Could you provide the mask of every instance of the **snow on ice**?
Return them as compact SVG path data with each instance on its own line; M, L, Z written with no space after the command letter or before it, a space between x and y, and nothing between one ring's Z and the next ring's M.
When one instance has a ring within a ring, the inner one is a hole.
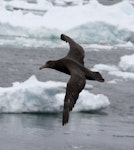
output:
M91 0L88 4L84 5L79 1L77 5L67 6L69 7L63 7L63 5L57 6L51 4L47 1L40 0L35 3L26 3L26 1L21 1L21 3L16 0L11 1L2 1L0 8L0 36L6 39L7 37L14 36L16 41L20 42L10 42L9 40L1 41L0 44L4 44L4 42L16 44L27 46L35 45L37 44L33 44L33 40L37 40L36 43L41 46L44 43L41 41L55 41L59 40L60 33L64 33L69 35L76 40L81 43L86 44L101 44L106 45L115 44L134 43L134 8L129 1L124 1L114 5L109 6L105 6L101 4L95 0ZM34 14L42 11L46 12L42 15ZM21 37L21 42L19 41Z
M99 64L95 65L92 70L105 71L107 71L109 74L114 75L118 77L122 77L122 78L130 80L134 80L134 54L130 55L128 55L122 56L120 59L120 63L119 61L118 66L113 65Z
M29 79L24 82L21 83L17 82L13 83L13 87L2 88L1 86L0 91L0 112L3 113L15 113L32 112L51 113L60 112L62 111L65 93L66 83L62 82L51 81L43 82L37 80L35 76L31 76ZM82 92L81 92L78 100L73 111L94 111L106 108L110 103L108 97L104 96L106 95L100 94L96 95L91 93L86 89ZM91 86L87 86L89 90L89 87L92 88Z

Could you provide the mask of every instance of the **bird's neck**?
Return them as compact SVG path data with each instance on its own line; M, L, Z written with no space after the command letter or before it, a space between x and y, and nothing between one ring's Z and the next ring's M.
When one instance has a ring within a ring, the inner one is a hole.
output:
M54 64L54 65L52 69L54 69L63 73L69 74L70 76L70 72L69 71L64 64L64 61L63 63L62 59L54 61L53 60Z

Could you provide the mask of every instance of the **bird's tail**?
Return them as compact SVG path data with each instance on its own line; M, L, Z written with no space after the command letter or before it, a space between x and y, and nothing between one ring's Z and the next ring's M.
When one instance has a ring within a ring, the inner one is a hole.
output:
M100 82L104 82L104 78L102 76L99 72L94 72L90 71L89 73L89 69L87 75L86 73L86 78L89 80L95 80Z
M95 80L99 81L100 82L104 82L104 78L102 76L99 72L93 72L95 75Z

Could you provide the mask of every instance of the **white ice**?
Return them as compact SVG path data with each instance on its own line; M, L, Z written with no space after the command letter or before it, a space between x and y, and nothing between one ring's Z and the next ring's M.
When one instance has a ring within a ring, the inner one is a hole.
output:
M99 71L106 71L110 74L118 77L121 77L128 80L134 80L134 54L130 55L126 55L121 57L119 62L118 65L118 66L113 65L99 64L95 65L92 69L92 70Z
M31 76L29 79L22 83L18 82L14 83L12 87L2 88L1 86L0 91L0 112L3 113L13 113L32 112L61 112L62 110L64 98L65 93L66 83L62 82L51 81L43 82L38 81L35 76ZM76 105L75 106L74 111L84 111L99 110L105 108L110 104L109 99L105 95L101 94L96 95L91 93L87 90L84 90L80 95ZM92 88L90 85L88 88Z
M128 80L134 80L134 54L130 55L126 55L121 57L120 60L119 64L118 65L119 69L116 73L115 71L111 72L110 73L110 74L115 75L119 77L121 77Z
M134 73L128 72L116 71L113 71L109 72L109 74L119 77L121 77L127 80L134 80Z
M114 65L109 65L101 64L98 64L94 65L94 66L92 70L97 71L102 71L100 70L105 71L118 71L118 67L117 67Z
M27 40L28 38L35 39L39 39L35 42L39 44L38 40L46 40L51 41L59 38L60 34L64 32L79 42L86 44L101 44L105 45L114 44L125 44L129 42L134 44L134 7L128 1L124 1L117 4L109 6L105 6L99 3L95 0L91 0L88 4L84 5L81 4L73 6L68 7L54 6L47 2L42 0L35 4L27 3L23 1L19 2L17 0L9 1L2 1L0 8L0 34L12 35L16 35L16 34L27 38L25 40L30 42L25 44L29 45L36 45L37 44L32 44L31 40ZM43 15L36 15L32 12L25 13L21 10L16 10L8 11L7 9L9 6L13 8L14 7L28 9L26 8L33 9L37 9L38 11L43 10L47 12ZM20 39L24 42L20 43L25 45L24 39ZM17 42L13 44L17 44Z
M85 24L89 22L103 22L114 25L119 27L124 28L130 29L134 31L134 18L133 20L134 14L134 9L132 5L128 2L122 2L115 5L109 6L108 7L100 4L95 0L93 0L88 4L83 6L79 5L71 7L60 7L56 6L54 7L49 7L47 13L43 17L30 14L23 15L21 11L11 12L7 11L2 7L3 9L0 10L2 14L1 13L0 18L1 22L3 22L11 24L15 26L22 26L31 28L34 27L39 27L43 26L48 28L52 28L52 29L56 28L60 30L68 30L83 24ZM8 1L8 5L17 5L17 7L28 7L33 8L30 3L29 5L23 2L21 2L21 3L16 0L13 1L9 2ZM35 6L34 7L38 8L39 4L37 5L31 4ZM45 2L43 6L44 6L46 2Z
M134 74L134 54L130 55L127 55L123 56L120 58L119 67L120 67L122 71L129 72L133 72Z

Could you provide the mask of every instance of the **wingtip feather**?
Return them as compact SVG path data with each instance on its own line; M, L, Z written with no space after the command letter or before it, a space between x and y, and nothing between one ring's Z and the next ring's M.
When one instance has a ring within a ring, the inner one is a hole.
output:
M63 127L67 122L68 124L69 118L69 108L65 109L64 108L63 113L62 123Z
M64 40L62 41L68 42L69 38L69 37L64 34L61 34L61 40Z

